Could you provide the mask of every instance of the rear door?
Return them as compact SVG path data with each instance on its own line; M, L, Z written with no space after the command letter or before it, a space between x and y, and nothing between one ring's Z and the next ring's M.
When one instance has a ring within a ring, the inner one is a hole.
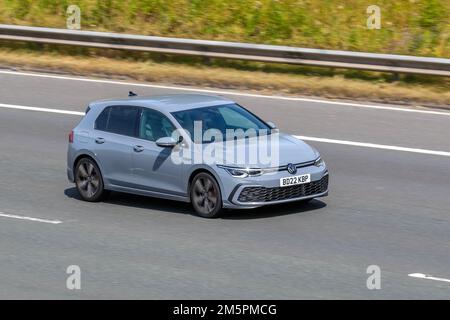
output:
M104 109L97 119L95 124L94 137L94 151L98 160L106 183L119 186L129 187L132 182L132 161L133 141L137 134L138 120L141 108L133 106L111 106Z

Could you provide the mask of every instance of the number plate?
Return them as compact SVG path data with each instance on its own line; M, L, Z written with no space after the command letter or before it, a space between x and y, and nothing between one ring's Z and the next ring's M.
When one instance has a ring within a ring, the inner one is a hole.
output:
M297 185L308 183L311 181L311 177L310 174L307 174L303 175L295 176L283 178L280 179L280 187L284 187L288 186Z

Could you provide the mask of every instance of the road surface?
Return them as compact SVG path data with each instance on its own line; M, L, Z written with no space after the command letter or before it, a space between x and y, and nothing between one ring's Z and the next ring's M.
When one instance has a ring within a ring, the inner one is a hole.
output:
M285 132L306 137L322 154L331 171L330 195L306 205L291 204L246 211L230 211L221 219L209 220L196 217L188 204L115 193L106 202L93 204L81 201L65 176L67 135L80 119L80 115L63 111L83 112L91 100L126 96L129 90L145 95L185 92L181 88L73 78L68 76L30 74L0 70L0 299L111 299L359 299L450 299L450 291L450 256L450 113L440 110L408 109L394 106L261 96L236 92L218 92L244 105L268 121L273 121ZM366 268L375 264L381 268L381 290L368 290ZM67 269L72 264L81 268L81 290L66 289ZM422 273L437 278L427 279L407 276L413 273ZM25 107L39 108L32 111Z

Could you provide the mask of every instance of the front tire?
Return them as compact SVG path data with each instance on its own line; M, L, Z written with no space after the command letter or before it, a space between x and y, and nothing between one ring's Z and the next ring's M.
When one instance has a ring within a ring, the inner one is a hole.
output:
M193 207L196 213L200 216L206 218L215 218L219 217L222 211L222 201L221 194L219 186L217 182L213 176L205 172L201 172L195 176L192 182L190 189L190 199Z
M98 166L92 159L88 158L84 158L77 162L75 170L75 181L76 187L80 195L84 201L92 202L96 202L100 201L105 197L107 193L104 189L103 177Z

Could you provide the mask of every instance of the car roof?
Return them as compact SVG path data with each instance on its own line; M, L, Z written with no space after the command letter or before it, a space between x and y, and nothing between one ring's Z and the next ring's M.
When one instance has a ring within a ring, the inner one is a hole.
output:
M198 94L172 94L170 95L148 96L134 96L122 99L111 99L95 101L90 104L90 107L102 106L101 107L116 105L130 105L142 107L150 107L153 109L163 112L173 112L204 107L234 103L234 102L223 97L210 95Z

